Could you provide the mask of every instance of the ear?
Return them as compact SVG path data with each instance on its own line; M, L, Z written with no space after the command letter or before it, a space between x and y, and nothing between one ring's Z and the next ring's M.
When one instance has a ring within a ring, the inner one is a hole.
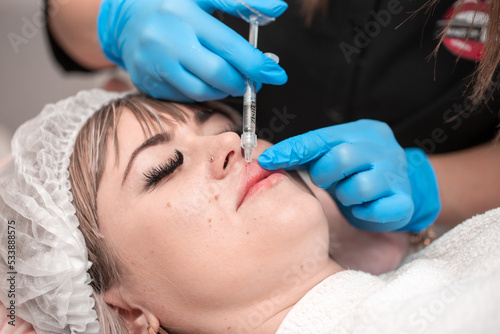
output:
M160 326L159 319L146 309L132 303L128 299L129 294L122 292L120 287L112 287L103 294L103 299L119 316L127 327L129 334L151 334L148 330L148 326L151 326L157 333Z

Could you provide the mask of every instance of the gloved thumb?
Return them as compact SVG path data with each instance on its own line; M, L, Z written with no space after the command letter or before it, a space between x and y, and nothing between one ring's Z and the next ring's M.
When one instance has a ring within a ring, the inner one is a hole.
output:
M275 18L281 15L288 7L287 2L280 0L267 0L265 1L259 0L199 0L198 5L207 12L211 13L215 10L219 10L237 17L240 17L239 11L244 17L249 17L251 13L246 6L249 6L263 14L269 17Z

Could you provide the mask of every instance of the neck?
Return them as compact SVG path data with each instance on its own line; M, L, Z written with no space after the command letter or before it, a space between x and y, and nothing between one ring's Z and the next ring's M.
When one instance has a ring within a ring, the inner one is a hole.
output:
M278 291L270 298L260 303L253 305L253 311L248 313L246 327L248 333L271 334L276 332L288 313L309 291L326 278L344 269L331 259L328 259L328 262L319 270L312 275L308 276L297 273L295 277L289 277L285 280L289 281L284 284L283 288ZM256 319L256 315L260 315L261 319L266 318L259 324L252 325L252 319Z

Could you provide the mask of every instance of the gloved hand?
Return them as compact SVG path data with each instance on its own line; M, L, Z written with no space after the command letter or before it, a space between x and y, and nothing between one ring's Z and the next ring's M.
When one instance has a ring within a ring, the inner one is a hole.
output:
M260 165L267 169L277 169L281 168L292 169L301 166L308 168L312 181L317 185L327 190L337 204L342 213L353 226L365 230L381 232L398 230L418 232L433 223L439 213L440 205L436 178L429 161L424 153L418 148L403 150L396 140L389 126L381 122L370 120L361 120L354 122L328 127L309 132L283 141L265 150L258 158Z
M156 98L187 102L220 99L229 95L236 96L243 96L244 78L247 77L259 84L283 84L288 80L285 71L278 65L249 43L242 37L210 14L217 9L239 17L238 11L249 13L240 0L103 0L98 15L98 34L101 47L107 58L128 71L133 82L139 90ZM281 0L245 0L245 3L269 17L277 17L286 10L287 4Z

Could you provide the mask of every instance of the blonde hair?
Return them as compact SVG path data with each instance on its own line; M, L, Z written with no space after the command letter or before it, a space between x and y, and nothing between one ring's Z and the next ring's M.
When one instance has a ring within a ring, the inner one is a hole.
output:
M141 94L132 94L116 100L103 107L90 117L78 133L69 166L69 179L71 183L71 191L73 195L73 203L80 226L79 227L85 239L89 259L93 264L89 272L92 279L93 296L96 303L95 307L103 334L120 334L128 333L124 323L120 318L117 312L105 303L101 295L111 287L120 282L120 278L126 273L126 268L122 265L119 257L107 243L99 228L99 222L97 214L97 193L106 162L106 155L109 139L113 140L116 155L118 155L118 142L116 132L117 125L124 108L128 108L140 123L144 134L150 136L156 131L164 132L163 123L171 124L171 120L163 116L168 114L177 121L186 122L187 115L180 106L184 104L156 100ZM196 112L217 111L222 112L236 122L234 114L226 105L213 102L186 105Z

